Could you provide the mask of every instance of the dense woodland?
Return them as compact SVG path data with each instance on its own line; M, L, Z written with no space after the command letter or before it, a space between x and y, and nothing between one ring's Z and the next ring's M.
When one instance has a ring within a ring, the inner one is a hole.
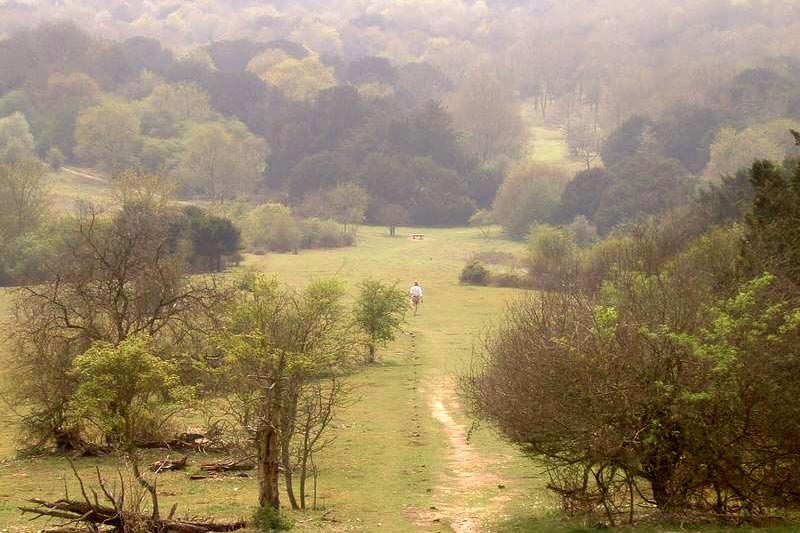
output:
M334 417L351 400L347 379L377 360L376 352L398 335L407 305L403 291L385 280L364 279L351 300L339 280L321 279L297 290L249 269L218 276L250 254L357 245L359 226L441 226L478 226L486 239L502 236L528 243L526 257L473 258L461 274L461 283L527 289L483 340L460 384L472 415L487 421L544 467L566 513L598 515L611 525L636 519L642 508L714 518L767 516L800 508L800 447L798 397L800 137L800 56L800 21L793 1L609 2L484 1L331 2L86 2L5 2L0 9L0 223L0 286L16 286L10 343L14 348L12 397L21 424L20 449L30 453L120 453L134 458L136 448L169 439L177 419L198 404L217 430L212 443L253 457L259 471L259 511L254 519L265 531L281 527L279 476L292 509L305 509L316 456L328 445ZM108 203L88 199L69 209L55 206L49 180L64 169L86 171L114 192ZM542 163L535 129L558 130L570 161Z

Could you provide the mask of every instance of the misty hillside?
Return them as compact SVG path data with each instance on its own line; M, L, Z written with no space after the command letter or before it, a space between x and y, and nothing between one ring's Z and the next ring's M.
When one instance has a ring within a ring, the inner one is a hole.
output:
M49 533L208 533L222 531L324 533L584 533L621 526L632 533L757 533L794 533L800 521L800 12L797 0L196 0L0 0L0 490L0 532L31 533L30 517Z

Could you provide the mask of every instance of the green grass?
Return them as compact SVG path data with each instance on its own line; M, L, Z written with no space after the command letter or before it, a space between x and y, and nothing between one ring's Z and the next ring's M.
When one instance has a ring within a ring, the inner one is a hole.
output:
M68 212L74 210L78 200L88 200L104 203L113 199L113 186L108 182L81 176L62 168L59 172L49 172L48 177L50 189L56 209L62 212ZM84 172L84 169L73 169L78 172Z
M336 276L346 281L352 291L359 281L370 276L407 285L418 278L426 289L426 298L418 317L410 317L400 338L381 352L382 364L370 367L352 379L358 401L342 413L337 441L322 458L318 502L332 511L325 517L337 522L298 519L298 531L312 531L321 528L398 532L413 530L421 512L449 498L437 488L447 484L446 441L437 422L431 416L426 395L441 376L456 371L469 356L474 335L496 318L513 291L501 289L482 289L458 286L457 276L466 259L474 252L493 249L519 251L520 245L496 238L483 239L475 229L427 229L425 241L412 241L402 236L390 239L383 228L361 228L358 247L246 258L245 266L273 273L285 282L298 286L322 277ZM19 501L32 496L59 497L68 465L56 458L12 462L12 430L3 431L1 449L5 462L0 468L0 524L21 525L25 522L13 511ZM255 499L255 480L239 480L187 482L183 473L161 475L159 482L167 503L179 502L179 509L191 509L192 513L235 517L248 514ZM523 462L509 446L480 435L498 461L498 468L512 468L505 463ZM86 460L78 462L82 471L88 474L97 462L104 469L114 468L114 459ZM430 522L431 530L448 530L445 524ZM411 332L415 333L416 352L412 350Z
M442 426L432 415L430 403L448 377L457 374L468 361L478 333L499 319L507 302L516 295L512 289L465 287L456 281L466 259L476 252L493 250L521 253L523 245L502 239L498 234L485 240L476 229L425 229L424 241L411 241L403 235L390 239L383 228L365 227L360 230L358 246L346 249L305 251L299 254L247 256L245 266L277 275L282 281L299 287L315 279L334 276L346 281L352 296L358 282L368 277L400 282L403 288L416 279L422 283L426 298L417 317L409 316L402 335L381 353L382 361L351 378L357 400L342 413L337 424L337 440L321 457L318 501L326 510L305 515L291 512L298 532L339 531L398 533L413 531L450 532L446 510L458 507L476 510L481 521L492 523L485 531L500 533L552 532L559 533L590 531L582 524L563 520L555 515L555 502L544 488L538 468L488 427L473 433L470 446L487 472L502 480L503 488L491 483L469 493L457 489L460 482L458 467L449 460L450 442ZM57 499L62 493L65 479L70 479L67 463L58 458L13 460L13 427L5 422L0 430L0 531L35 531L21 528L27 523L15 510L22 500L35 496ZM222 518L249 517L256 499L255 479L236 479L188 481L185 473L167 473L158 477L163 506L179 503L178 509L197 515L212 514ZM88 480L96 463L108 473L118 466L113 458L79 460L78 466ZM469 425L462 411L451 405L451 414L457 423ZM677 531L677 527L635 529L641 533ZM9 297L0 292L0 313ZM791 529L777 528L770 533L786 533ZM155 460L160 454L154 451L145 458Z
M570 158L564 132L561 128L546 124L542 121L539 111L534 108L533 104L528 103L523 108L523 116L529 128L528 153L528 159L534 161L562 168L569 173L573 174L585 169L584 164L579 161L575 161Z

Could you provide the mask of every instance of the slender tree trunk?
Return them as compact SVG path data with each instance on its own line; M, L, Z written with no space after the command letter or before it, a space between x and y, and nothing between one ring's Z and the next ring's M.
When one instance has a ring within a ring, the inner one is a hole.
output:
M293 510L298 510L299 508L294 491L293 478L293 468L291 457L291 443L295 434L296 426L297 408L300 391L300 384L296 376L290 379L286 386L287 394L282 406L281 445L281 458L283 466L285 486L288 499Z
M375 345L371 342L368 347L369 352L368 353L368 362L372 363L375 362Z
M303 510L307 509L306 508L306 489L305 491L307 476L307 457L304 457L301 465L300 478L300 505Z
M288 443L285 442L282 448L282 459L287 497L293 510L301 509L297 502L294 492L292 467ZM301 502L302 500L302 483L301 485ZM302 476L301 478L301 484L302 482Z
M267 393L262 411L263 415L256 433L256 439L259 486L259 507L271 507L278 510L280 506L279 487L279 475L281 459L280 425L281 419L281 391L278 383L273 383Z
M317 489L318 473L314 459L312 453L309 457L311 465L312 472L313 478L313 498L312 502L313 510L317 510Z

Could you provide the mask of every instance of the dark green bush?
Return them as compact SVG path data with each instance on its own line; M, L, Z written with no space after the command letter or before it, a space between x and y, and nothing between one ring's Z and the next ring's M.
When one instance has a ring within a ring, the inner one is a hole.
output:
M491 279L491 273L481 262L474 260L465 266L460 275L459 279L462 284L480 285L484 286L488 285Z
M263 533L270 533L278 531L287 531L293 528L294 522L279 510L268 506L257 509L253 516L253 528L257 531Z
M530 284L528 278L524 275L512 272L503 272L491 274L491 285L498 287L511 288L527 288Z

